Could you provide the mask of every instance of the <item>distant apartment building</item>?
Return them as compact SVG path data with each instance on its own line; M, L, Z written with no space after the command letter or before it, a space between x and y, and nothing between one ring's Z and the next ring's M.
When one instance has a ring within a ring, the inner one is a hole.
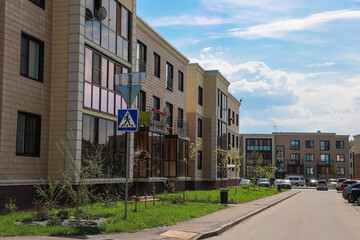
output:
M208 188L219 185L220 177L218 176L217 161L218 154L217 153L218 148L224 151L228 151L229 147L235 147L239 146L239 110L241 103L229 93L228 88L230 84L218 70L210 71L204 70L198 63L193 64L189 64L187 70L187 110L186 115L189 122L189 135L192 143L196 144L202 142L194 157L189 159L189 175L191 179L188 183L188 187L191 189ZM228 173L228 182L236 177L234 169L231 169Z
M274 132L276 133L265 135L253 134L245 135L241 135L242 143L242 152L246 154L246 159L252 159L256 156L261 155L263 160L263 164L271 164L277 167L276 178L283 178L287 175L302 175L308 178L313 178L322 179L343 177L347 178L351 176L349 156L349 136L337 135L334 133L284 133ZM249 177L245 167L242 172L245 177ZM244 164L252 164L248 161L244 161Z

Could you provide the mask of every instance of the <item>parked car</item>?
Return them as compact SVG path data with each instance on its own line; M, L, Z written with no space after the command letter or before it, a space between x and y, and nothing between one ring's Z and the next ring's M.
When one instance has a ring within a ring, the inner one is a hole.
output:
M288 176L284 179L289 180L290 180L291 184L297 186L305 186L305 180L303 176Z
M309 187L316 187L318 182L316 179L310 179L309 183Z
M329 179L327 180L328 186L336 186L337 180L338 179Z
M356 188L360 188L360 183L353 183L355 184L348 185L344 190L342 193L342 196L351 203L354 203L356 199L353 199L351 196L351 191Z
M351 190L351 194L350 198L356 201L356 202L360 207L360 188L354 188Z
M349 179L345 178L338 178L336 184L336 190L338 191L342 188L340 188L342 183L347 180Z
M264 178L260 178L258 182L258 186L270 187L270 183L268 179Z
M346 180L348 181L344 181L340 186L340 190L343 191L345 188L346 187L349 185L359 182L359 180Z
M283 179L276 179L274 182L274 187L277 187L280 183L281 185L281 180Z
M240 181L240 185L247 185L245 184L249 185L250 184L250 180L248 179L243 179Z
M328 190L328 185L326 180L319 180L317 186L317 190Z
M290 180L285 179L280 181L281 188L287 189L291 189L292 188Z

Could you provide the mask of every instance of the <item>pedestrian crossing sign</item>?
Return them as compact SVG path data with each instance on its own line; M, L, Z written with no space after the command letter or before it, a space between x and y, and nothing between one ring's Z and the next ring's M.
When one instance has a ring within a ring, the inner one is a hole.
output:
M138 109L122 109L118 110L118 123L117 121L118 127L118 131L138 131Z

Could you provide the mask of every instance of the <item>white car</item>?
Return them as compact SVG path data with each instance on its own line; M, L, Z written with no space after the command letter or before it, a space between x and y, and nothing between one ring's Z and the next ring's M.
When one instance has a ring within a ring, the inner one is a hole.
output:
M291 184L297 186L305 186L305 180L303 176L288 176L284 179L289 180L290 180Z

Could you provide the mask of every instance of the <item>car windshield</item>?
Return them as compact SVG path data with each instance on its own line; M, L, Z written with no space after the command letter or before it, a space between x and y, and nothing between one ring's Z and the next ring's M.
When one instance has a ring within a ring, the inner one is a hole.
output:
M318 181L318 184L326 184L326 181Z
M281 183L291 183L290 180L281 180Z
M251 181L249 180L242 180L241 183L249 183Z
M330 180L331 182L336 183L337 180L333 179L335 180Z
M260 182L268 182L268 180L264 179L260 179Z

